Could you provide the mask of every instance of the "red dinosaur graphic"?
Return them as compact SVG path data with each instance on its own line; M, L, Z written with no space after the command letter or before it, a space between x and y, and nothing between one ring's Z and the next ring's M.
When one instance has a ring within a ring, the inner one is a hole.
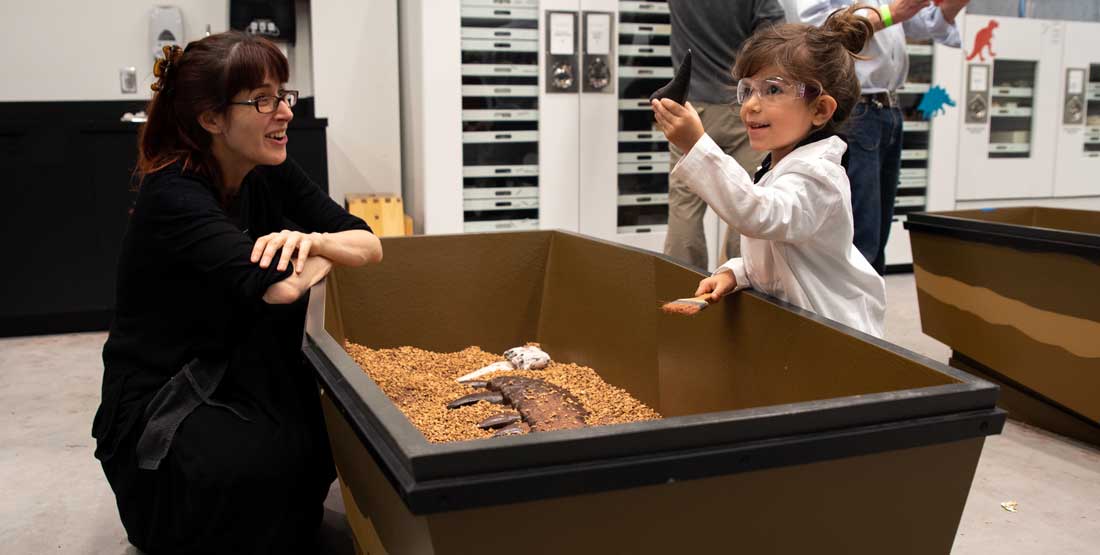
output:
M993 30L1000 26L996 20L990 20L986 27L980 30L976 33L974 45L973 49L965 60L969 61L978 56L983 63L985 59L982 53L983 48L987 50L990 58L996 57L992 49Z

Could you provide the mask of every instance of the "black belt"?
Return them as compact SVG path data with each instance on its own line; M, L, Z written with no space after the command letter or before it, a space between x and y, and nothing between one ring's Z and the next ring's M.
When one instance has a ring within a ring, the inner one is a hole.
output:
M872 104L880 108L887 108L896 107L897 105L896 95L888 92L879 92L877 93L865 94L861 95L860 102Z

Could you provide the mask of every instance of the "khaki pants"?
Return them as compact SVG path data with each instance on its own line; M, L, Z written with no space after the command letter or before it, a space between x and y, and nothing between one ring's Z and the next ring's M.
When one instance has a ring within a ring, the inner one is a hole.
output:
M669 178L669 214L668 231L664 248L664 253L682 262L701 268L709 269L703 222L706 206L703 200L688 190L685 184L676 179ZM738 106L731 104L714 104L692 103L699 113L705 131L726 153L731 156L751 175L757 170L766 153L751 150L746 129L740 118ZM730 226L723 242L719 263L740 256L740 234ZM670 143L670 171L684 154Z

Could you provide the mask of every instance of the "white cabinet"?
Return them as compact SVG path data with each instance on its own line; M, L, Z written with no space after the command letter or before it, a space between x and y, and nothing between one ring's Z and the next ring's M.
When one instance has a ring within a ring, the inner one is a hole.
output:
M919 109L924 96L938 83L936 79L935 48L933 44L925 42L910 42L906 48L909 61L909 71L906 83L898 90L898 103L903 116L902 151L899 181L894 206L894 215L885 251L887 268L904 267L912 263L908 234L901 225L907 214L926 210L929 184L929 169L932 156L932 131L936 121L927 119Z
M1064 22L1000 17L968 16L963 19L963 46L968 56L961 68L964 92L961 107L963 114L959 143L957 186L957 200L977 200L1046 197L1052 195L1058 128L1054 123L1061 115L1059 96L1062 68L1061 63L1065 29ZM982 47L991 31L992 37L988 48ZM980 51L972 52L977 41Z
M1053 195L1059 197L1091 196L1100 195L1100 23L1066 22L1063 55L1063 68L1060 78L1057 150Z
M407 175L406 201L427 234L526 229L565 229L659 252L663 249L668 221L669 144L654 124L647 96L672 78L668 3L607 0L462 0L458 6L424 0L402 0L402 37L404 156ZM713 268L718 247L718 220L709 212L705 223Z

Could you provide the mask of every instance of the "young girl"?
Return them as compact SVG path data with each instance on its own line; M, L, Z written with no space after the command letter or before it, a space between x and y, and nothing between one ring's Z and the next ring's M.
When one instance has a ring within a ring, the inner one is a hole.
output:
M859 5L833 13L821 28L795 23L764 28L748 40L737 57L733 73L738 79L737 97L753 149L770 151L754 179L705 134L695 108L666 99L652 101L656 120L669 140L686 153L671 173L682 180L726 222L742 234L742 257L731 259L700 283L695 295L710 294L708 302L715 302L722 296L749 286L867 333L882 337L885 306L885 283L854 246L850 186L842 162L847 146L837 133L860 98L860 85L854 69L854 60L875 31L868 19L858 15Z
M139 140L137 173L143 178L119 257L116 316L103 350L104 372L102 400L93 425L97 457L115 494L120 517L130 542L146 553L313 553L325 497L335 476L313 373L302 361L301 346L307 291L336 265L357 266L381 260L381 245L368 226L335 203L287 156L286 148L297 92L286 88L289 62L271 41L238 32L227 32L167 50L154 71L158 78Z

